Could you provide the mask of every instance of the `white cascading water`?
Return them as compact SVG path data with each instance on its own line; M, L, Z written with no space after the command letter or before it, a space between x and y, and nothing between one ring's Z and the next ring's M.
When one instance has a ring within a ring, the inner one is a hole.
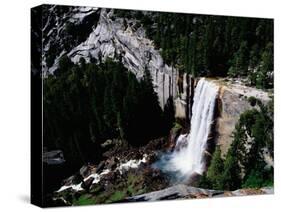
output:
M202 77L199 81L195 89L194 97L193 101L191 125L190 134L180 135L177 140L176 146L173 152L166 154L161 157L160 161L156 162L155 166L159 168L164 172L172 174L178 180L183 181L187 181L195 173L199 174L201 175L204 171L205 167L205 163L203 159L204 153L206 149L206 145L213 121L214 111L217 97L218 93L218 86Z

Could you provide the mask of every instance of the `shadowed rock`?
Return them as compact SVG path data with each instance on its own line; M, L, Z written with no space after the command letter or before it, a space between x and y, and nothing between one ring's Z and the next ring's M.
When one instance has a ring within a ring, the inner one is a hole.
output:
M49 164L47 165L52 165L61 164L65 162L64 155L63 157L63 152L60 150L53 150L55 151L44 152L43 155L43 162Z

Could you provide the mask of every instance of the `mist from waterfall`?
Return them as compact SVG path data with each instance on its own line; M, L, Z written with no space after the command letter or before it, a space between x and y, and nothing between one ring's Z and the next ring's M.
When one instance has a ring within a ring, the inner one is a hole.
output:
M216 101L216 98L218 94L218 87L213 83L209 81L202 77L199 81L195 89L194 98L194 102L192 108L192 115L190 133L181 135L178 137L175 148L172 152L162 155L159 161L157 161L154 165L178 181L188 181L192 175L196 173L201 175L204 171L205 168L204 153L210 132L213 121Z

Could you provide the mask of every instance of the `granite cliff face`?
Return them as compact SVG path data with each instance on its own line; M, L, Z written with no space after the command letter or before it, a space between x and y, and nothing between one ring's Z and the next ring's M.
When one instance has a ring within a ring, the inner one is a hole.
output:
M40 32L42 33L42 42L40 46L42 45L42 71L42 75L46 76L49 74L53 74L56 69L58 65L59 59L73 48L78 45L82 42L85 41L89 34L92 30L92 27L96 26L99 16L100 11L96 8L88 7L79 7L71 6L73 7L59 6L49 6L47 5L42 7L42 14L43 16L41 29L35 29L33 34Z
M226 154L233 140L232 134L238 121L241 114L247 110L253 109L258 106L251 105L248 99L251 97L255 97L257 99L261 101L265 104L269 102L270 98L268 93L253 87L246 86L239 81L231 80L222 78L222 79L213 80L220 86L220 93L218 103L219 116L216 123L218 136L217 139L217 144L221 146L222 155Z
M52 7L49 12L50 15L54 15L53 27L49 27L53 18L46 17L46 23L44 27L44 48L47 53L43 58L44 75L53 74L58 67L59 59L66 54L74 63L78 63L82 57L88 62L93 59L98 62L106 60L106 58L111 58L115 60L121 60L125 67L136 75L138 79L142 78L145 69L149 70L152 77L155 90L158 95L160 106L163 108L169 96L177 96L177 86L178 72L176 69L165 64L160 54L159 50L156 50L152 41L146 38L146 34L144 29L137 20L116 17L113 10L75 7L68 11L59 13L55 12L57 7ZM84 24L82 28L88 35L76 40L76 42L68 43L65 37L69 37L69 24L76 26L78 31L81 24ZM56 55L52 65L47 66L48 52L51 46L58 46L59 51ZM85 19L92 19L92 26ZM63 35L64 39L59 38ZM82 39L84 41L79 43Z

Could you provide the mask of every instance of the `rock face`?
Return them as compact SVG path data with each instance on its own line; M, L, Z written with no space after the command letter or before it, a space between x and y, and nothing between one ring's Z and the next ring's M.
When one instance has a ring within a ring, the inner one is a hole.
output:
M170 200L175 199L179 199L202 198L217 197L232 196L243 196L248 195L269 194L273 194L274 192L273 188L250 189L241 189L233 191L226 191L212 190L193 187L182 184L178 184L178 185L173 186L157 191L144 194L131 197L127 198L121 202L128 202L149 201Z
M266 188L254 189L249 188L247 189L239 189L231 192L225 191L223 195L218 195L218 197L223 196L239 196L252 195L269 194L274 194L274 188L272 187L264 187Z
M251 87L243 85L240 81L229 81L226 79L220 79L218 80L214 80L220 87L220 95L218 101L219 116L216 123L217 129L217 144L221 146L222 155L226 154L233 140L232 135L233 132L241 114L247 110L253 109L257 106L254 105L252 106L248 100L249 97L254 97L260 100L266 104L270 99L268 93L258 89Z
M160 105L163 109L169 96L177 96L177 87L178 71L174 68L169 66L164 63L159 51L155 49L152 41L146 38L145 30L137 20L116 17L113 10L91 8L75 7L64 13L57 13L53 14L57 7L50 7L50 15L55 15L56 19L55 27L49 27L49 23L52 18L46 18L46 22L44 29L46 37L44 40L45 45L44 50L48 51L53 40L60 40L60 36L68 37L61 32L67 32L66 25L64 22L73 24L78 27L89 16L99 15L97 23L94 18L91 26L86 25L85 27L90 30L86 40L76 45L77 41L69 48L65 48L62 41L56 44L60 50L50 68L46 64L47 56L44 56L43 62L44 72L45 75L54 73L58 66L59 60L62 56L67 55L75 63L79 63L81 57L88 62L94 58L98 62L107 58L111 58L117 60L121 60L125 67L136 75L138 79L142 78L145 69L149 70L151 75L156 93L158 94Z
M193 187L188 186L183 184L177 184L179 185L172 186L165 189L140 195L131 197L124 200L129 202L146 201L154 201L163 200L178 199L195 198L212 197L216 195L223 194L223 191L210 190Z
M169 96L175 96L177 91L176 84L177 77L178 75L177 70L164 64L163 60L158 51L153 47L153 42L145 37L145 30L141 27L136 27L137 20L127 20L125 25L125 19L121 18L112 19L113 10L107 13L105 9L101 9L100 18L97 27L93 29L87 40L76 47L67 54L73 62L78 63L81 57L84 57L88 62L91 57L98 60L100 56L104 61L107 57L114 58L122 57L122 63L131 71L135 74L137 78L142 78L145 68L149 70L151 74L155 88L156 93L158 94L161 107L163 108Z
M179 94L177 98L175 100L175 117L178 118L182 119L186 119L187 116L185 115L188 113L189 101L188 103L189 93L189 86L188 81L189 83L189 78L187 74L185 73L184 72L183 76L179 77L178 82L178 90Z
M252 108L248 101L242 96L229 90L228 88L224 87L221 88L219 103L220 102L221 109L220 114L220 115L217 120L217 131L218 135L217 144L221 146L222 155L226 154L232 142L233 138L231 137L233 132L235 128L235 126L238 121L240 116L243 112Z
M192 115L192 110L194 94L194 90L196 86L197 81L200 79L196 79L190 75L189 75L185 73L183 75L179 77L178 82L178 93L179 93L178 97L174 100L175 106L175 117L180 119L184 119L185 121L184 125L188 130L190 123L190 122Z
M36 29L42 32L43 43L41 43L43 50L42 67L44 76L51 74L56 70L58 63L60 57L65 54L80 43L86 39L88 35L92 30L91 28L96 25L99 15L99 11L97 8L89 7L62 6L50 5L44 5L42 11L43 17L42 22L42 29Z
M64 163L65 161L63 154L64 153L60 150L52 150L54 151L44 152L43 155L43 162L49 165L56 165Z

